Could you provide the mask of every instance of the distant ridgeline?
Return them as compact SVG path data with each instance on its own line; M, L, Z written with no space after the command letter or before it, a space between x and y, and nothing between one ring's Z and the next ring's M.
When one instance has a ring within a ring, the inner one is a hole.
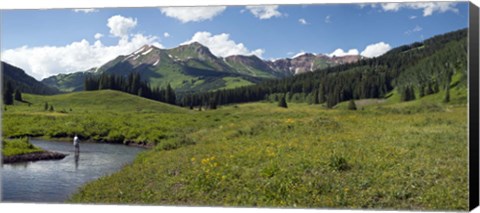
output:
M2 93L3 91L2 97L3 103L7 105L13 104L14 97L15 95L15 99L21 101L21 93L41 94L43 95L58 94L59 92L57 89L47 86L28 75L21 69L4 62L1 62L2 78L2 86L3 84Z
M46 94L54 94L73 91L110 89L121 91L154 100L182 106L199 107L214 109L219 105L260 101L262 100L277 101L285 97L287 101L306 102L313 104L324 104L330 108L341 102L353 99L387 98L396 93L401 101L408 101L427 95L445 92L444 102L450 101L450 88L462 86L466 88L467 76L467 28L433 37L424 41L398 47L379 57L366 59L359 56L338 58L321 55L306 54L290 59L284 59L271 62L261 60L254 56L235 56L224 58L217 58L205 47L198 43L180 46L166 51L149 45L127 56L120 56L101 67L82 72L52 76L39 82L18 68L2 62L3 88L3 103L13 105L13 99L21 100L21 93ZM289 66L297 68L291 70ZM305 67L316 68L310 70Z
M181 100L177 100L178 104L184 106L203 106L216 108L217 105L258 101L268 99L279 100L282 96L287 96L287 100L294 100L308 102L313 104L326 103L327 107L332 107L340 102L352 99L384 98L395 89L399 93L401 101L408 101L423 96L436 93L445 89L445 101L449 101L449 88L461 84L466 85L467 79L467 29L460 30L433 37L424 41L398 47L377 58L364 59L354 63L344 64L286 78L270 80L254 85L232 89L201 93L191 93L183 96ZM452 76L457 78L458 84L451 86Z

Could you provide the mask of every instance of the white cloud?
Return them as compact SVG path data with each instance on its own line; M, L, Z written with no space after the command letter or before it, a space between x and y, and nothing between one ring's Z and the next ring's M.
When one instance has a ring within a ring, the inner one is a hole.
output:
M423 30L423 28L417 25L416 26L416 27L412 29L406 31L405 34L408 35L413 34L411 33L419 32Z
M118 32L125 32L120 30L114 32L118 35L122 35L119 39L117 44L108 46L104 45L99 39L92 44L85 39L76 41L64 46L47 46L33 47L25 46L13 49L9 49L1 52L2 60L24 69L30 75L39 80L54 75L62 73L68 73L87 70L93 67L98 67L120 55L127 55L146 44L154 45L161 48L164 47L158 41L157 37L148 35L138 34L128 36ZM130 26L127 31L131 29Z
M273 17L279 17L283 14L278 11L278 5L273 5L269 6L246 6L246 10L247 9L256 17L260 19L269 19Z
M403 8L415 9L419 9L423 10L423 16L429 16L433 14L434 12L438 12L442 13L444 12L451 11L456 13L459 10L454 6L456 6L456 2L418 2L414 3L382 3L381 6L384 11L397 11Z
M413 15L408 18L412 20L417 18L418 17Z
M170 35L168 32L164 32L163 35L166 39L167 38L171 36Z
M333 52L329 54L326 54L331 57L335 56L338 57L349 55L359 55L359 51L356 49L351 49L346 52L343 49L339 48L337 49Z
M95 39L97 40L103 37L104 35L100 33L96 33L94 36Z
M99 10L95 9L75 9L72 11L79 13L77 12L90 13L99 12Z
M225 6L212 6L208 7L172 7L160 8L161 12L165 15L169 17L175 18L183 23L192 22L198 22L206 20L210 20L214 17L222 13L226 8Z
M332 16L328 15L326 16L324 21L326 22L324 23L331 23L331 17Z
M305 25L309 24L308 23L305 19L302 18L298 20L300 24Z
M358 6L362 9L368 6L373 7L371 8L375 8L378 6L376 4L366 3L360 3Z
M417 25L412 31L414 32L418 32L422 30L423 28Z
M127 36L128 36L129 31L134 28L137 24L137 20L129 17L129 18L124 17L120 15L116 15L111 17L108 19L107 25L110 29L110 32L113 36L123 38Z
M339 48L337 49L333 52L327 55L331 57L335 56L338 57L349 55L361 55L367 57L377 57L382 55L391 49L391 46L388 44L383 42L379 42L377 43L368 45L361 53L356 49L351 49L347 51L342 50L344 49Z
M402 6L402 4L400 3L382 3L381 6L383 9L383 10L388 11L398 11Z
M237 43L229 38L230 34L222 33L217 35L213 35L209 32L196 32L190 40L181 44L189 44L193 42L198 42L205 46L209 48L212 53L218 57L225 57L233 55L255 55L261 58L265 51L262 49L258 49L251 51L242 43Z
M363 56L370 57L377 57L382 55L391 49L391 47L389 44L382 42L378 42L380 43L372 44L368 45L360 54Z

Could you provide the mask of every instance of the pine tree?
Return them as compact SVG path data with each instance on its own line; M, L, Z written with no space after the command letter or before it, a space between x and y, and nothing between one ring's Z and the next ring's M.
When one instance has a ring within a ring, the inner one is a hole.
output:
M450 87L447 87L446 90L445 98L444 98L443 102L447 103L450 102Z
M279 107L288 108L285 97L284 95L280 100L278 104Z
M166 97L165 95L166 99L166 102L174 105L176 102L176 96L174 91L170 85L171 84L168 84L166 90L166 95L165 93Z
M22 97L21 93L19 89L16 89L15 92L15 100L19 101L23 101L22 98Z
M209 102L210 102L209 105L209 109L215 110L216 108L217 110L217 103L215 99L216 98L212 98Z
M52 112L54 111L54 109L53 105L50 105L49 111Z
M322 86L320 86L318 93L319 103L323 103L326 102L324 90Z
M333 108L333 105L334 107L336 103L335 102L334 97L333 99L332 95L329 95L326 100L327 108Z
M351 110L357 110L357 108L354 100L352 98L349 102L348 109Z
M447 80L445 87L446 92L445 97L443 101L446 103L450 102L450 89L451 75L452 77L451 73L448 73Z
M402 102L414 100L416 99L415 94L414 88L411 86L406 86L401 92L401 100Z
M425 96L425 92L423 87L421 85L419 88L419 97L421 97Z
M44 110L47 111L49 108L48 102L45 102L44 106Z
M409 87L410 89L409 93L410 91L410 100L415 100L416 99L415 92L414 88L411 86Z
M3 93L3 100L5 105L12 105L13 103L13 88L10 82L11 81L7 81L7 82L4 88Z

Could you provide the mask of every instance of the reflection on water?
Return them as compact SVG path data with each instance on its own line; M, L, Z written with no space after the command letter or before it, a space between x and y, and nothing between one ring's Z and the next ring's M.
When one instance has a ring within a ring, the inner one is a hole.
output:
M63 142L55 142L40 140L30 140L33 144L48 150L68 154L64 159L10 164L3 165L1 169L2 191L2 201L11 202L37 202L58 203L64 201L82 185L88 182L96 179L104 175L110 174L118 170L128 163L132 162L138 152L144 149L133 147L129 147L122 145L116 145L96 143L82 143L81 151L76 152L71 143Z
M79 169L78 168L80 154L79 150L77 151L75 151L75 157L74 155L75 163L75 170Z

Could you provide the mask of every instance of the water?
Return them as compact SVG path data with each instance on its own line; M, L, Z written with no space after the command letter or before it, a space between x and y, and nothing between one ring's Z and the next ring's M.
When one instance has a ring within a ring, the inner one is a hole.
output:
M80 144L80 151L79 155L75 155L74 148L72 143L62 142L56 142L41 140L30 140L31 143L46 150L68 154L64 159L11 164L6 164L1 167L2 195L2 201L7 202L61 203L68 199L79 187L88 182L97 179L102 176L113 173L132 161L138 153L145 149L134 147L130 147L122 145L118 145L84 142Z

